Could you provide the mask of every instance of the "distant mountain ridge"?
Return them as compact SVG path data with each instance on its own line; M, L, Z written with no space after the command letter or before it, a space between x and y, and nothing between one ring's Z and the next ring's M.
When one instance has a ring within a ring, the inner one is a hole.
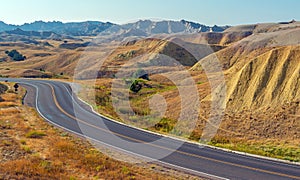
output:
M126 35L135 36L144 36L156 34L166 33L164 34L182 33L212 32L222 32L230 26L216 26L216 25L212 27L197 23L184 20L178 21L171 21L165 20L161 21L139 20L139 21L122 25L115 24L108 22L93 21L77 22L71 22L65 23L58 21L47 22L41 21L36 21L32 23L26 23L22 25L15 25L7 24L1 21L0 22L0 32L11 31L16 29L20 29L24 31L36 31L41 32L45 31L52 32L59 34L74 36L94 36L100 33L107 35L115 34L119 34L126 33Z
M163 33L167 34L178 33L188 33L207 32L221 32L228 28L228 26L221 27L217 26L210 27L210 26L205 25L197 23L184 20L178 21L165 21L167 20L161 21L140 20L134 23L130 23L123 25L122 24L122 28L127 29L135 29L140 30L148 34L159 34Z
M5 32L0 32L0 42L22 42L28 44L33 44L38 45L36 44L50 45L46 42L40 42L40 40L53 40L60 41L69 39L82 41L81 40L81 39L73 37L73 36L59 34L52 31L25 31L19 28L16 28L18 29L3 31Z
M32 23L26 23L22 25L10 25L0 21L0 32L12 30L16 29L20 29L24 31L40 31L38 32L46 31L50 31L54 32L58 34L62 34L76 36L95 35L114 25L114 24L108 22L106 23L94 21L90 21L75 23L77 22L63 23L58 21L48 22L40 21L36 21Z

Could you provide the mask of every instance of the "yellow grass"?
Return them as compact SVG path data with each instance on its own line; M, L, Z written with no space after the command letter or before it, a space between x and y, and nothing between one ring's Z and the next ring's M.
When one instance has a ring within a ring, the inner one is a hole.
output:
M8 93L2 96L11 97L16 97L8 100L17 104L13 107L0 107L0 126L1 130L0 141L0 179L92 179L177 179L178 177L182 179L197 178L183 173L148 164L135 165L115 160L103 154L97 150L85 140L72 135L62 130L53 127L40 118L34 109L21 105L21 93L17 95ZM22 89L20 92L24 92ZM10 155L6 155L8 152Z

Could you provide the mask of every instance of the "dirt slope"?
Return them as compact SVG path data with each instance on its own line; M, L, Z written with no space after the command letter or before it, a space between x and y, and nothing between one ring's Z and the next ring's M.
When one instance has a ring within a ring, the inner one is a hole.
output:
M253 107L259 107L282 104L287 101L289 102L294 101L300 101L300 46L292 47L294 46L287 46L285 47L280 47L269 51L249 61L235 74L229 74L230 78L228 82L228 105L232 108L237 109Z
M300 47L297 42L300 42L300 28L299 30L297 23L289 26L278 24L268 24L252 26L235 27L232 31L241 30L249 31L251 28L254 34L234 43L226 48L216 53L216 55L223 67L227 83L227 104L229 108L237 110L253 108L258 108L283 104L285 102L296 102L300 100L300 90L299 86L300 70L300 57L299 53ZM208 61L215 56L210 55L199 61ZM193 70L201 69L201 64L197 63L192 69ZM283 29L281 31L279 27ZM226 30L230 31L231 29Z

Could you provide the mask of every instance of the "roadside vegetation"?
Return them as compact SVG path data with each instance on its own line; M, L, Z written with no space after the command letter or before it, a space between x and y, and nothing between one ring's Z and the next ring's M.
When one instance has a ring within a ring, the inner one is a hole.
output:
M24 88L19 88L17 94L14 90L14 83L1 83L0 86L2 102L0 104L0 179L93 179L185 179L198 179L189 175L178 172L152 164L141 164L133 165L128 163L117 161L101 153L85 140L60 129L54 127L40 118L34 109L21 104L23 96L25 92Z
M215 146L232 150L249 153L263 156L281 159L290 161L295 162L300 162L300 150L299 146L296 145L296 141L289 140L281 141L275 139L261 140L248 140L229 138L216 136L216 137L212 139L212 141L208 144Z
M199 141L202 134L202 128L206 123L209 112L209 103L201 102L201 113L200 118L195 129L191 134L187 135L178 132L174 129L180 108L177 109L180 102L178 99L178 91L175 85L157 76L150 76L150 81L143 79L135 79L136 82L139 83L141 88L137 92L133 91L131 87L128 87L131 110L126 107L120 107L114 109L111 96L111 83L112 79L102 79L97 81L94 87L92 87L84 83L85 91L81 92L80 96L87 101L92 104L95 109L100 113L120 121L140 127L151 131L183 137L193 141ZM266 111L267 115L263 115L259 112L255 113L251 111L244 111L244 114L234 114L230 112L226 112L219 130L215 137L209 142L204 142L210 145L243 152L297 162L300 162L300 152L299 141L294 138L297 134L297 127L292 128L289 122L285 118L293 118L296 123L298 117L289 117L285 115L296 112L290 112L298 107L297 103L284 105L276 109ZM149 101L154 94L160 94L165 98L169 108L163 117L157 118L148 115L153 113L149 107ZM197 84L201 96L207 93L208 85L207 80L195 77L195 82L202 82ZM126 121L119 116L117 112L128 115ZM95 97L90 96L93 95L92 91L95 91ZM270 119L267 117L274 117L274 119Z

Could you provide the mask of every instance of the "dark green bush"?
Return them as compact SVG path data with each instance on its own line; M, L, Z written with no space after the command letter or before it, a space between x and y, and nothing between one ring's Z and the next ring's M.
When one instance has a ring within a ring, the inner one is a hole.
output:
M15 49L10 51L5 51L5 53L15 61L22 61L26 59L26 56L24 56L16 50Z

